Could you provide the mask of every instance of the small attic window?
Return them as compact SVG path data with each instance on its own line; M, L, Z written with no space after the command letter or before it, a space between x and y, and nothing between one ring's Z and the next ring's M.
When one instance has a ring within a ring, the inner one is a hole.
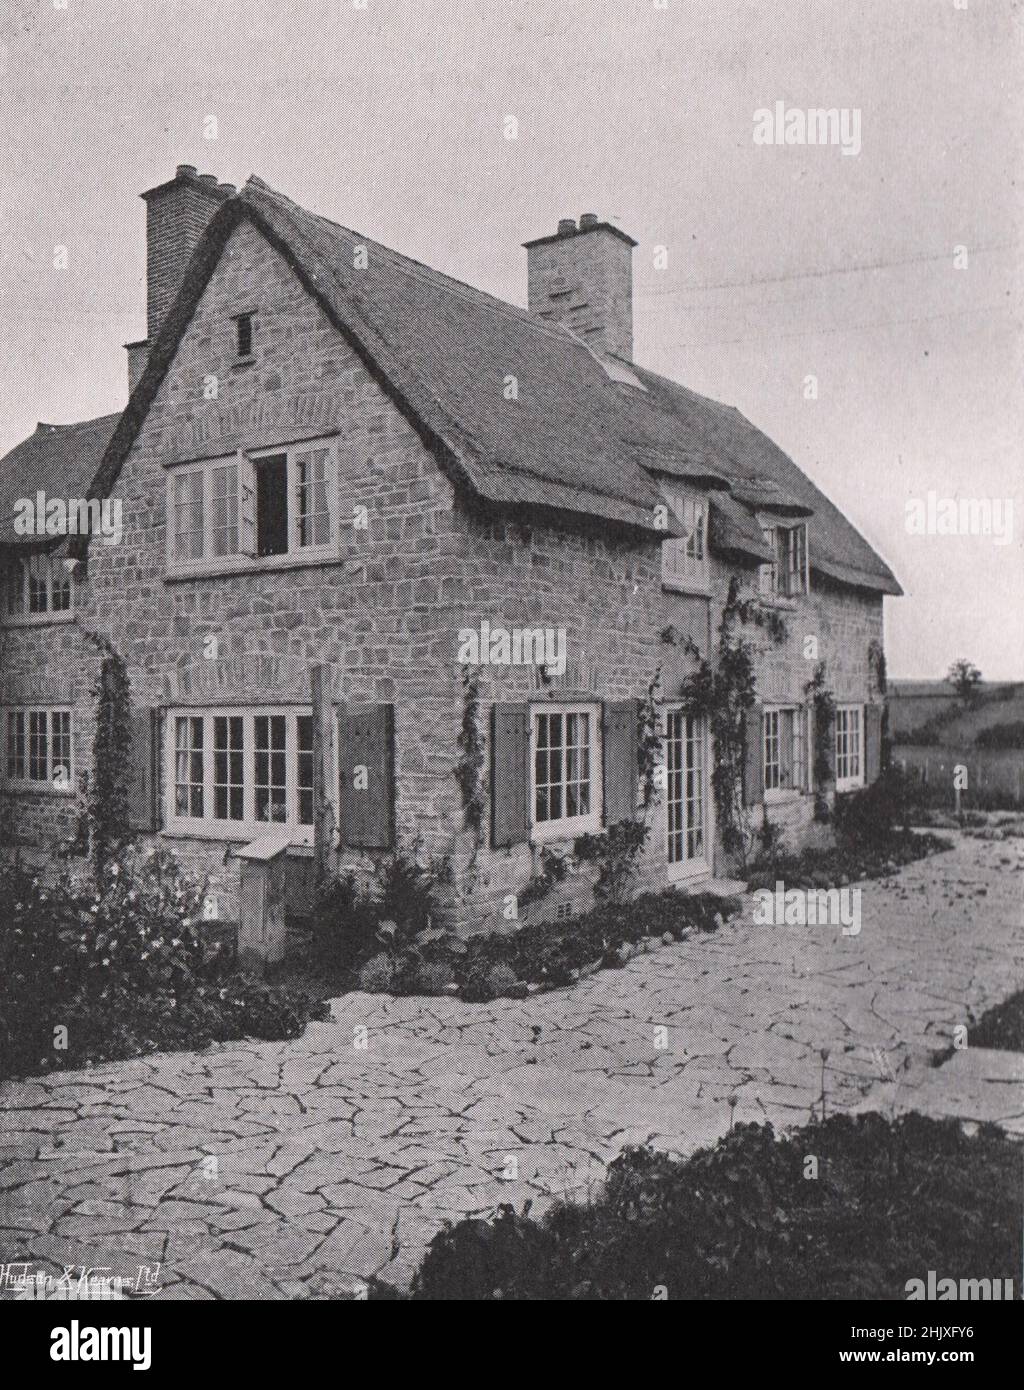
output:
M253 350L253 315L251 311L235 316L236 338L236 355L240 358L247 358L252 356Z

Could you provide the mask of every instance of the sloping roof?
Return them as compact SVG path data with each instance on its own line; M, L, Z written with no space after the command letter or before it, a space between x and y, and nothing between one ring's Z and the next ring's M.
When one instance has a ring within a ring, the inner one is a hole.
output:
M814 510L811 566L846 582L893 594L901 591L886 566L841 514L776 446L734 411L629 363L644 390L613 379L588 347L570 332L441 274L291 202L254 177L239 194L222 203L192 256L182 286L152 346L148 363L110 440L95 487L100 495L112 486L231 232L245 219L251 220L285 259L374 376L434 449L458 485L494 504L550 508L657 532L658 474L703 478L712 487L763 480L796 503ZM729 547L765 559L763 544L750 510L720 490L712 504ZM506 378L516 377L516 399L507 399ZM356 248L366 248L365 268Z
M15 506L22 499L34 499L39 488L50 497L77 498L89 496L103 457L120 416L113 414L86 421L64 425L38 424L34 433L12 449L0 463L0 545L39 545L39 538L17 534L14 529Z

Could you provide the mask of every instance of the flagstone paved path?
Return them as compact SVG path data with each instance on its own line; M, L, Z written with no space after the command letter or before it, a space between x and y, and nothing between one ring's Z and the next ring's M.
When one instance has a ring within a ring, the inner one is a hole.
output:
M625 969L590 975L574 989L486 1005L353 995L334 1001L332 1018L293 1042L228 1044L200 1053L161 1055L0 1086L0 1263L20 1260L58 1275L65 1265L84 1264L130 1275L159 1262L163 1298L268 1298L337 1295L373 1274L404 1286L442 1221L533 1199L536 1209L563 1191L585 1196L623 1145L648 1141L674 1152L689 1152L726 1132L731 1118L800 1125L820 1102L823 1060L828 1111L861 1106L869 1092L896 1110L927 1079L928 1058L947 1047L954 1028L1024 985L1024 843L957 839L956 848L863 889L863 931L846 939L833 929L754 926L751 905L723 930L637 956ZM1006 1083L1000 1119L1011 1129L1024 1129L1024 1092Z

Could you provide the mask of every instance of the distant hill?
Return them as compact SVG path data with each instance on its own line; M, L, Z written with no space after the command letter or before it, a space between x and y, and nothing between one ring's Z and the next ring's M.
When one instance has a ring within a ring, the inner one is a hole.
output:
M909 741L923 737L936 746L959 747L972 746L979 731L998 725L1024 720L1024 682L981 682L974 705L966 709L946 681L889 681L889 732L894 742Z

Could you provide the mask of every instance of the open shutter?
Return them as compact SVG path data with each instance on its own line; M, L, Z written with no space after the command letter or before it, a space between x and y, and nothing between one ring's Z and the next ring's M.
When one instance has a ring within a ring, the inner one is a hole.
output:
M237 456L239 554L255 556L257 552L256 500L256 486L255 469L251 459L240 449Z
M864 708L865 774L865 784L869 785L878 779L881 769L881 751L882 705L868 704Z
M340 734L339 747L341 828L341 843L348 847L368 849L388 849L394 846L395 810L394 748L394 709L392 704L372 704L352 707L339 715Z
M130 758L128 796L128 813L130 829L140 831L154 831L159 828L157 759L158 737L158 710L145 707L132 710L130 718Z
M492 710L492 843L495 848L507 847L526 842L529 838L529 707L525 704L496 703Z
M805 779L805 787L808 792L812 792L815 784L814 763L816 754L815 747L815 729L814 708L812 704L804 710L806 734Z
M746 711L745 742L744 789L744 805L749 806L759 805L763 800L763 765L764 761L763 734L763 706L756 704Z
M634 819L637 812L638 770L637 756L638 738L638 712L635 698L603 704L603 797L604 823L610 826L624 820Z

